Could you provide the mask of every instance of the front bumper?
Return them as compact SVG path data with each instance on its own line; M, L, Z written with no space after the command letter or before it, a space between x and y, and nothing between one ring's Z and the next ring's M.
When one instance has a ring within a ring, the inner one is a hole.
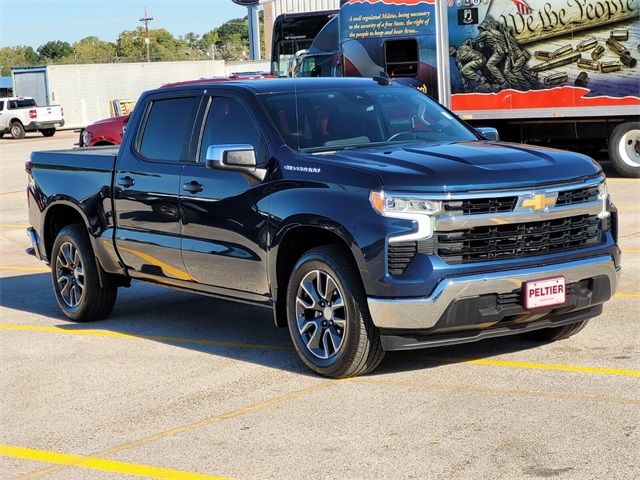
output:
M491 272L443 279L428 297L406 298L384 298L368 297L368 305L373 323L384 332L389 330L393 331L420 332L444 325L447 331L464 330L492 327L504 317L493 315L483 321L482 303L472 301L485 295L497 295L515 293L521 290L523 282L557 276L565 276L567 285L576 284L583 280L589 280L600 291L586 294L586 299L574 304L574 309L586 308L602 303L616 292L620 275L611 256L603 255L597 257L544 266L539 266L492 273ZM466 308L458 308L452 318L449 307L465 299L471 301ZM513 315L527 313L519 307L519 311L512 311Z

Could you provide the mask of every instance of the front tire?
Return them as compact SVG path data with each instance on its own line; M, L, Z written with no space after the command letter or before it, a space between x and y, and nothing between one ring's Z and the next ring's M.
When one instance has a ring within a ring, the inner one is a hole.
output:
M61 229L55 241L51 253L51 267L53 287L58 304L65 315L73 321L84 322L102 319L110 313L114 306L117 294L117 287L113 286L104 287L100 285L98 270L99 266L94 257L92 248L85 228L81 225L70 225Z
M287 317L289 330L296 352L304 364L318 374L333 378L351 377L368 373L378 366L384 355L378 330L371 321L361 279L352 258L341 248L334 246L323 246L308 251L296 263L290 277L287 292Z
M44 129L40 131L43 136L46 137L51 137L55 135L56 129L55 128L51 128L49 129Z
M613 131L609 141L609 157L616 171L622 176L627 177L640 178L640 124L636 122L628 122L616 126Z
M10 131L12 138L17 139L21 139L25 137L25 131L23 125L19 122L13 122L10 127Z
M588 319L571 324L559 327L536 330L522 334L523 337L529 340L543 342L547 342L565 339L570 337L578 333L585 328L589 321Z

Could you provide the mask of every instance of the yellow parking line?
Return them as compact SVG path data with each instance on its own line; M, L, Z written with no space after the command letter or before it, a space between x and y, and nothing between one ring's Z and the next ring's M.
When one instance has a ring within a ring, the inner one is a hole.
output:
M352 382L375 385L382 385L412 388L423 388L437 390L450 390L471 393L478 393L535 397L585 401L605 402L636 405L640 405L640 399L629 398L625 397L611 397L600 395L594 395L576 394L568 392L542 391L536 391L521 389L514 389L491 387L477 386L465 384L445 384L416 381L409 381L388 379L373 377L361 377L349 380Z
M35 272L50 272L50 268L46 267L40 267L20 266L4 265L0 265L0 270L20 271Z
M18 229L27 228L31 225L25 224L8 224L0 223L0 228L13 228Z
M178 480L220 480L226 478L223 477L177 470L110 460L96 457L61 453L49 451L32 449L0 444L0 456L23 459L76 467L86 469L155 479Z
M0 330L40 332L88 336L119 338L133 340L149 340L172 344L190 344L234 348L264 350L292 351L290 347L282 345L243 343L180 337L134 334L102 330L90 330L78 328L65 328L48 326L5 324L0 324ZM623 369L599 367L538 363L519 361L484 359L442 356L420 355L415 358L450 364L466 363L476 365L530 369L552 370L611 375L640 376L640 370Z
M623 254L630 253L640 253L640 248L621 248Z
M634 205L620 205L616 204L617 209L622 212L629 211L640 211L640 206Z
M86 329L79 327L69 326L72 328L65 328L49 326L5 324L0 324L0 330L27 331L74 335L104 337L118 338L132 340L149 340L164 343L202 345L220 347L260 350L273 350L288 351L292 350L290 347L282 345L247 343L209 340L205 339L165 336L136 334L93 329Z
M640 370L582 366L576 365L552 364L521 361L506 360L461 358L444 356L421 355L417 358L439 362L450 363L462 363L476 365L528 369L534 369L558 371L611 375L630 376L640 376Z
M630 292L619 292L613 295L616 297L629 298L640 298L640 293Z
M319 391L344 381L345 380L327 380L305 388L287 393L283 395L243 407L238 408L221 414L208 417L196 422L177 427L143 437L139 439L115 446L95 454L100 456L112 455L144 445L152 443L165 438L230 419L269 407ZM32 480L53 472L60 471L73 465L68 464L48 467L20 476L14 480Z

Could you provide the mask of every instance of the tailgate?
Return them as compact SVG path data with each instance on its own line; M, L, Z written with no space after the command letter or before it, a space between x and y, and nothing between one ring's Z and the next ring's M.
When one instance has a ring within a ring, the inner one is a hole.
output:
M37 112L37 116L34 120L41 122L58 122L62 120L63 116L62 107L54 105L53 106L39 107L36 108Z

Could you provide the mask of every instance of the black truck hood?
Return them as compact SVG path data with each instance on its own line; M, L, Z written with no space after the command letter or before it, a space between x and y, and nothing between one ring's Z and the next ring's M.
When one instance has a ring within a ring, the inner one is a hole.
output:
M445 191L466 191L538 186L584 180L599 175L601 167L587 156L567 151L499 142L477 141L473 142L441 143L437 144L414 143L379 147L348 149L324 156L325 160L348 165L375 173L380 177L385 189L412 192Z

